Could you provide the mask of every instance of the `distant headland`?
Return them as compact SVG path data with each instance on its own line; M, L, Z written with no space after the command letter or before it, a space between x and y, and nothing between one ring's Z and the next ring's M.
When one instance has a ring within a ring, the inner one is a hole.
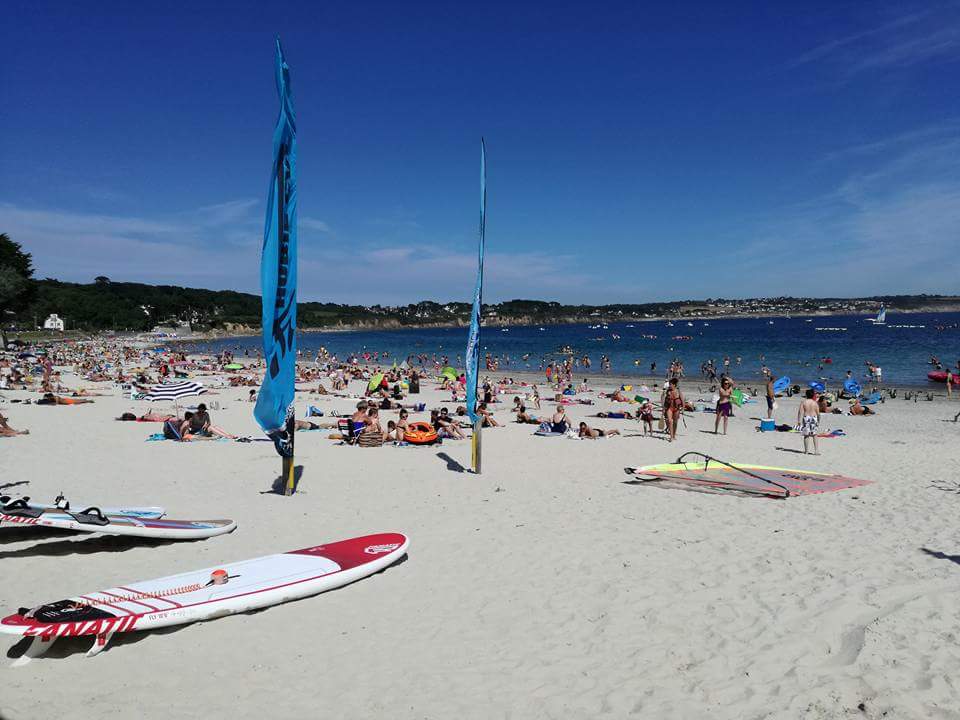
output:
M52 315L63 321L67 330L87 331L146 332L171 329L181 334L245 334L259 331L261 296L227 290L213 290L114 281L101 276L89 284L70 283L51 279L37 280L30 305L3 320L7 330L36 330ZM876 313L883 304L889 312L960 312L960 296L922 294L847 298L803 298L789 297L733 299L715 298L634 304L570 305L552 301L516 299L482 306L485 325L534 325L611 322L637 322L668 319L865 314ZM397 329L421 327L454 327L468 324L471 306L467 303L424 301L401 306L359 305L313 302L298 303L298 326L303 330Z

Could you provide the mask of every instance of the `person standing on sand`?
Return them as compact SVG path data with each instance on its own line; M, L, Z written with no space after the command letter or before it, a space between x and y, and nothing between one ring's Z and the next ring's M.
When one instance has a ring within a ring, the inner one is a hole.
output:
M954 379L954 375L952 370L949 366L946 371L946 388L947 396L948 400L952 398L952 386Z
M769 374L766 381L766 391L767 413L767 418L772 420L775 401L774 381L771 373Z
M669 442L673 442L676 438L677 426L684 407L684 399L679 387L679 380L675 377L669 380L669 385L664 397L663 405L667 431L669 434Z
M727 434L728 419L732 413L732 395L734 388L732 380L728 377L724 377L718 391L719 399L716 407L715 424L715 429L714 434L718 434L719 426L722 417L724 427L723 434Z
M807 389L805 398L801 403L798 410L797 423L797 428L803 434L804 454L809 454L808 441L812 439L814 451L813 454L819 455L817 434L819 430L819 420L820 416L819 405L816 399L816 392L811 388Z

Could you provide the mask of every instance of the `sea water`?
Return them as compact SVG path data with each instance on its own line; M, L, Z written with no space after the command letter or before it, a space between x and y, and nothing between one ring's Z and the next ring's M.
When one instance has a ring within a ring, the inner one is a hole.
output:
M867 361L881 367L884 384L925 385L932 355L954 368L960 357L960 313L925 313L897 314L888 311L886 325L877 325L860 316L796 317L673 320L628 322L532 326L483 326L481 364L485 355L499 358L500 371L540 371L549 361L561 358L565 349L571 348L577 358L590 357L591 369L577 368L576 375L602 373L601 357L609 357L610 371L618 375L664 375L671 359L681 359L688 377L699 376L701 363L712 358L719 373L725 357L729 357L731 375L742 380L758 380L764 364L778 377L786 375L799 384L818 379L830 382L842 380L849 369L861 381L867 376ZM418 329L299 333L297 346L305 359L311 359L322 346L340 359L369 352L390 353L380 364L400 363L410 355L446 356L451 364L461 367L467 334L466 328L424 328ZM254 356L260 347L259 336L191 343L191 349L208 352L231 349L237 357Z

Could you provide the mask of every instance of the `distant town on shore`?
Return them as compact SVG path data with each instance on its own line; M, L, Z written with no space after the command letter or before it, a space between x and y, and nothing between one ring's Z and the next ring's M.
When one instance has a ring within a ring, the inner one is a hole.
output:
M32 301L25 309L3 320L6 330L92 331L241 334L259 330L262 298L254 294L113 281L99 276L93 283L81 284L48 279L36 280ZM875 314L883 304L889 312L960 312L960 296L922 294L847 298L803 298L789 297L733 299L719 298L631 304L571 305L550 301L516 299L482 306L485 325L536 325L578 323L651 321L660 319ZM305 330L393 329L419 327L454 327L468 324L471 305L465 302L424 301L406 305L392 306L305 302L298 303L298 326Z

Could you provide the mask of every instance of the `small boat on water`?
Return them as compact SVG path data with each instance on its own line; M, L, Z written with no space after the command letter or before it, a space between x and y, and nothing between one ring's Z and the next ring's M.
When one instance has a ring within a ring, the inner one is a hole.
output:
M876 317L877 318L869 318L865 321L875 324L873 325L885 325L886 312L885 308L883 304L881 304L881 307Z

